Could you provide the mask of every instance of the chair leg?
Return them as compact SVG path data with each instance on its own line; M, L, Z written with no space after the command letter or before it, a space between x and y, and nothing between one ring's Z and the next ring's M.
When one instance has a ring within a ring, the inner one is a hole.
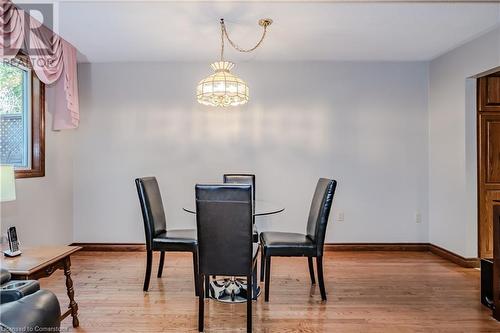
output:
M158 270L157 277L160 278L162 277L162 273L164 264L165 252L163 251L161 251L159 265Z
M204 281L203 276L201 273L198 277L197 281L199 282L199 311L198 328L199 332L203 332L204 330L204 293L205 295L203 283L202 281Z
M198 282L199 276L198 257L197 251L193 251L193 266L194 276L195 292L195 296L199 296L199 280Z
M211 296L209 294L210 290L210 279L209 275L205 275L204 279L205 289L205 297L208 298Z
M317 265L317 269L319 286L322 300L325 301L327 300L326 292L324 283L323 268L323 263L322 256L318 256L317 258L316 256Z
M148 291L151 273L152 265L153 252L152 250L148 250L147 252L147 256L146 269L145 278L144 282L143 291L147 292Z
M308 263L309 271L311 282L314 286L316 284L315 279L314 272L313 261L312 257L308 257Z
M247 332L252 332L252 292L247 292ZM252 274L247 276L247 288L253 285L253 279Z
M261 247L261 261L260 278L260 282L262 282L264 281L265 265L265 254L264 247Z
M255 263L254 267L253 265L252 276L252 282L251 286L252 294L252 299L255 300L257 299L258 284L257 275L257 263ZM248 285L247 288L248 290Z
M267 302L269 301L269 297L270 279L270 273L271 259L270 255L269 257L266 256L265 275L265 302Z

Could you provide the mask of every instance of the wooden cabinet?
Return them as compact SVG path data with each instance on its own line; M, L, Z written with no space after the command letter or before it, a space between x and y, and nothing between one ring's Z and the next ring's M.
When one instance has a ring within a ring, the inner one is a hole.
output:
M493 208L494 200L500 200L500 72L484 77L478 79L478 110L477 114L478 136L478 221L478 238L479 256L482 258L491 258L493 255Z
M500 111L500 75L498 72L496 73L479 79L478 92L478 104L480 112L485 112L489 111L498 112Z
M493 203L493 219L494 241L493 273L493 304L494 302L493 316L495 319L500 321L500 200Z

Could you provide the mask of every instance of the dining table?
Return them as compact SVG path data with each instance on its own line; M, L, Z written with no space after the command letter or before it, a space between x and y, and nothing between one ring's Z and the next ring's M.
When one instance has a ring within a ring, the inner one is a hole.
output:
M246 278L230 277L216 277L211 280L209 288L209 297L224 303L242 303L247 301L247 295L248 291ZM253 211L254 223L256 218L273 215L283 212L286 209L281 205L272 201L254 200L253 205ZM183 210L188 213L196 214L196 206L194 202L183 206ZM260 295L261 289L257 282L257 278L252 291L252 298L257 299Z
M283 212L286 209L281 205L271 201L255 200L254 203L254 211L253 213L254 217L262 216L271 215ZM189 213L196 214L196 206L194 202L191 204L182 206L184 211Z

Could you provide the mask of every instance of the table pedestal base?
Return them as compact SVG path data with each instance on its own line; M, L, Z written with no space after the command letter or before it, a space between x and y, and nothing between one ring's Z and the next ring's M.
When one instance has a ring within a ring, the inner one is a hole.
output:
M224 278L210 281L209 294L211 298L221 302L228 303L242 303L247 301L248 286L246 279L238 278ZM256 286L253 292L253 300L256 300L260 293L261 292L260 287Z

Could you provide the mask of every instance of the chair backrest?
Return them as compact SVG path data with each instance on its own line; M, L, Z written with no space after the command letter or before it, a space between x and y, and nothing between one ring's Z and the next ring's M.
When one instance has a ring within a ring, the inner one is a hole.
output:
M155 177L145 177L143 178L139 178L135 180L143 217L146 241L146 246L148 250L152 250L152 239L161 233L166 231L166 219L161 195L158 183Z
M241 276L251 274L252 252L252 208L251 185L227 184L223 185L196 185L195 189L196 199L196 213L198 244L199 268L201 274L218 275Z
M223 181L224 183L245 184L251 184L252 186L252 200L256 201L255 200L255 175L253 174L224 174L223 177Z
M320 178L317 183L310 209L306 232L308 237L312 239L315 243L317 248L317 255L322 255L327 225L337 183L335 180L323 178Z

